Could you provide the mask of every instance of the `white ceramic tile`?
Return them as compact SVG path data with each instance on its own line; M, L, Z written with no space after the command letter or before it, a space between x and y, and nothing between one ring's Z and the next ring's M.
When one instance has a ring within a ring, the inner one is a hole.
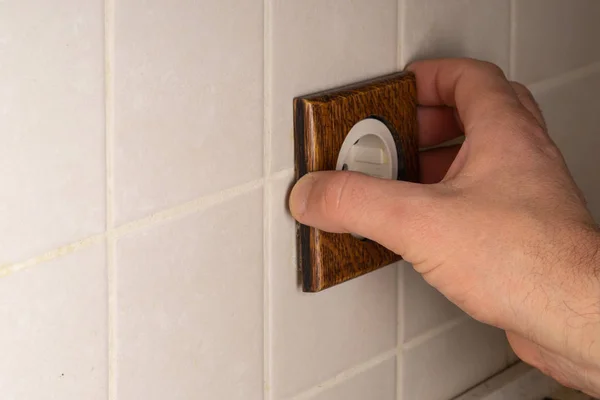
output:
M515 75L516 79L528 83L552 77L556 75L600 60L600 47L597 43L597 39L600 35L600 3L596 0L528 0L526 1L516 1L516 20Z
M271 279L271 366L272 374L270 386L275 399L285 398L299 393L330 378L343 371L395 347L396 342L397 283L395 266L390 266L316 294L302 294L299 284L295 256L295 223L288 214L285 199L292 177L288 176L275 181L271 189L270 226L270 253L269 264Z
M399 310L400 314L403 318L399 325L403 332L404 343L444 323L465 315L459 308L454 305L435 289L428 285L422 277L408 264L402 262L401 266L404 270L402 275L400 284L402 288L403 302L403 310Z
M341 383L309 399L311 400L363 400L367 399L382 400L396 400L396 359L392 358Z
M165 399L192 400L197 398L243 400L262 399L263 375L263 326L262 189L258 189L201 212L155 226L143 232L122 237L117 244L117 357L118 361L117 392L119 399L161 400Z
M561 150L576 181L586 196L588 206L599 223L600 221L600 182L598 178L598 155L600 151L600 101L598 97L600 90L600 70L599 72L573 81L567 82L560 86L538 91L535 94L545 115L551 135Z
M0 148L0 227L0 265L18 261L102 231L104 227L105 180L104 147L103 1L62 0L46 3L33 0L0 1L0 130L2 137Z
M404 399L435 400L446 400L452 398L479 383L507 366L506 347L506 339L503 331L481 324L473 320L468 320L427 340L419 342L416 346L405 349L403 356L403 369L402 390Z
M115 110L115 182L116 220L120 223L190 200L196 197L259 178L262 174L263 130L263 0L179 1L175 4L158 0L116 1Z
M509 64L510 20L509 0L406 0L404 12L401 40L402 58L404 62L410 62L418 59L446 57L464 57L477 58L496 63L507 72Z
M301 1L273 0L271 7L272 32L270 37L272 74L270 83L271 97L269 115L271 127L272 172L293 167L293 111L292 102L294 97L391 72L396 69L397 25L397 0L347 0L327 1L315 0Z
M484 382L454 400L523 400L546 399L561 386L555 381L538 370L523 363L518 363Z
M100 243L63 257L31 267L0 279L0 320L2 324L0 335L0 391L2 399L13 400L27 399L96 400L105 400L107 396L107 289L104 245Z

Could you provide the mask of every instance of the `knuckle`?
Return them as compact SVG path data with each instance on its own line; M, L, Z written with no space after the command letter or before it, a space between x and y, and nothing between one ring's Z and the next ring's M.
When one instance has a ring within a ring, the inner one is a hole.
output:
M558 147L555 144L551 143L545 143L545 145L541 147L542 152L548 157L553 160L563 161L563 157L562 153Z
M504 115L500 114L498 120L496 122L499 126L503 126L515 133L522 138L529 138L545 144L551 142L546 129L534 116L529 113L522 112L519 110L510 110Z
M534 117L543 128L546 128L546 123L541 108L535 98L531 91L524 85L518 82L510 82L511 86L519 99L523 105Z
M526 114L521 116L516 120L515 127L518 131L522 132L533 138L543 140L544 143L550 143L550 139L546 129L531 115Z
M475 67L483 73L484 73L497 76L504 78L505 78L505 76L504 72L501 67L491 62L485 61L477 61L475 65Z
M513 89L517 95L521 100L527 100L537 111L541 113L540 108L536 101L534 96L530 90L524 85L518 82L510 82Z
M518 95L522 96L526 96L531 99L533 99L533 96L529 89L526 86L519 82L513 81L509 82L513 88Z

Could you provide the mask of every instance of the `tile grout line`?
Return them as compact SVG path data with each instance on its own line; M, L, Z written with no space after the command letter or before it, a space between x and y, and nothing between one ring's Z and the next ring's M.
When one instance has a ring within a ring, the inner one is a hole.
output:
M397 50L397 69L399 70L405 67L404 47L405 37L404 25L405 27L405 20L406 0L398 0L397 3Z
M348 381L362 373L367 371L395 357L398 350L394 348L378 355L356 366L350 368L341 372L332 378L318 384L312 388L290 398L290 400L307 400L331 388L335 387L344 382Z
M133 233L145 228L150 228L160 223L205 210L207 208L223 201L227 201L251 191L257 189L263 185L264 179L259 179L206 196L198 198L189 202L156 213L111 229L105 232L87 237L47 251L39 255L20 261L0 266L0 279L11 275L22 270L74 253L79 250L100 242L111 237L116 238ZM291 169L286 169L274 174L270 179L277 179L290 173Z
M47 251L41 254L18 262L0 265L0 279L20 271L73 253L88 246L99 243L111 236L117 238L146 228L150 228L158 224L187 215L202 211L223 201L227 201L261 187L266 181L262 178L207 195L190 201L124 224L101 233L84 238ZM285 169L274 174L269 178L273 181L290 173L292 169Z
M396 266L397 274L397 314L397 341L396 346L397 350L396 359L396 400L402 400L403 364L403 351L404 335L403 322L405 318L404 305L404 296L403 285L405 273L405 268L413 268L409 264L403 261L399 261Z
M106 163L106 237L105 243L107 274L107 315L108 333L107 337L108 357L107 361L108 385L108 399L113 400L117 399L116 380L117 361L116 346L116 277L114 224L114 142L114 83L115 31L115 0L105 0L104 19L104 27L105 31L104 39L105 75L105 127L106 143L105 147Z
M291 174L293 175L296 169L292 168L285 168L287 169L280 170L276 172L271 173L268 177L268 181L273 181L286 177Z
M105 0L105 28L104 46L105 70L105 150L106 158L105 162L106 174L106 231L112 228L114 220L114 204L113 200L114 184L113 158L114 142L114 0Z
M136 232L141 229L150 227L175 219L198 212L203 211L213 206L260 188L264 185L265 179L261 178L255 180L195 199L168 209L157 212L134 221L125 223L115 228L110 232L117 238Z
M600 72L600 62L596 62L556 75L556 76L539 81L527 84L528 89L535 94L543 93L544 92L566 84L581 78L583 78Z
M40 255L18 262L2 266L0 266L0 279L34 266L56 259L75 252L81 249L86 248L94 244L100 243L105 239L105 234L103 233L85 238L48 251Z
M271 308L270 283L270 273L271 251L270 241L271 237L271 220L269 210L271 206L270 196L271 194L271 184L265 183L263 193L263 247L263 399L267 400L271 399L271 379L270 361L271 323L270 312Z
M403 359L402 361L403 355L403 350L401 345L399 344L396 349L396 400L403 400Z
M270 213L271 205L271 172L272 164L270 148L271 144L271 80L272 73L271 68L272 53L271 42L271 0L263 0L263 174L265 181L263 189L263 400L271 400L271 307L271 297L270 293L271 285L270 279L271 247L271 218Z
M463 315L449 321L435 327L425 332L410 340L406 343L401 346L404 351L414 348L454 328L471 319L468 315Z
M515 80L516 62L516 28L517 30L516 21L516 0L510 0L509 7L509 68L508 75L510 80Z

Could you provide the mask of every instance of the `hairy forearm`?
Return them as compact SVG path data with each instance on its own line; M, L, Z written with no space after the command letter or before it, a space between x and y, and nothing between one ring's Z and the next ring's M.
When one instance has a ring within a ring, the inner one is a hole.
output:
M593 396L600 396L600 236L595 229L583 229L578 233L564 232L570 237L562 240L567 246L559 253L563 254L552 262L544 260L545 267L531 279L530 290L525 296L521 310L525 310L519 332L515 332L520 338L512 337L511 343L521 358L550 375L565 385L580 389Z

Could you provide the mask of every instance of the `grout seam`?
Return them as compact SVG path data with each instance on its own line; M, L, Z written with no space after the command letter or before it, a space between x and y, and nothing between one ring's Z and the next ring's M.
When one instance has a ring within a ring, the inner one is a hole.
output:
M275 181L284 178L289 178L293 177L295 171L294 168L286 168L288 169L281 170L271 174L267 178L268 181Z
M116 380L116 370L117 366L116 351L116 276L115 253L115 241L113 233L114 215L114 137L115 133L114 116L114 59L115 53L114 49L115 41L115 0L105 0L104 7L104 47L105 69L105 119L106 189L106 239L105 244L107 276L107 353L108 399L113 400L117 399Z
M398 345L396 351L396 400L402 400L404 396L403 395L403 350L401 345Z
M79 250L101 242L105 236L104 234L98 234L60 247L46 252L42 254L23 261L3 266L0 266L0 278L6 277L15 273L42 263L44 263L61 257L75 252Z
M405 25L406 17L405 19L406 11L406 0L398 0L397 5L397 63L397 67L399 70L404 68L406 63L404 51L405 37Z
M528 84L527 85L530 91L535 94L539 94L567 84L579 79L584 78L597 73L600 72L600 62L596 62L582 67L571 70L553 77L536 82Z
M293 396L290 400L307 400L327 390L337 386L342 383L346 382L362 373L366 372L395 357L398 349L392 349L380 354L369 360L357 366L348 369L340 373L332 378L321 383L297 395Z
M517 35L516 30L517 30L516 7L516 0L510 0L509 7L509 67L508 75L511 80L515 80L516 64L516 45Z
M222 191L198 198L189 202L155 213L132 222L126 223L114 228L109 229L105 232L82 239L48 251L42 254L21 261L0 266L0 279L14 273L73 253L79 250L101 242L109 237L116 238L134 233L140 230L152 227L159 224L191 214L202 211L212 206L232 199L262 187L265 179L258 179ZM271 176L272 180L286 177L293 169L287 169Z
M271 145L271 79L272 51L270 38L272 26L271 21L271 0L263 0L263 7L263 173L265 181L263 189L263 311L263 400L271 400L271 383L271 296L270 292L271 284L270 280L271 246L271 218L270 213L271 205L271 174L272 162L270 149Z
M114 0L105 0L105 28L104 42L105 74L105 136L106 200L106 229L110 230L114 222L114 169L113 157L114 141L114 87L113 82L114 60Z
M227 201L262 187L265 180L261 178L208 195L193 200L179 205L169 209L158 212L132 222L126 223L114 229L114 233L117 238L133 233L141 229L160 224L175 219L202 211L210 207Z
M403 323L405 319L404 298L404 286L405 268L411 268L413 267L406 262L400 261L396 264L397 274L397 321L397 336L396 375L396 400L402 400L402 385L403 351L402 344L404 341L404 334Z
M116 329L117 311L117 296L115 250L116 245L114 235L109 233L105 244L106 248L106 257L108 281L107 287L108 299L108 389L108 400L117 400L117 389L116 385L117 381L117 333Z
M271 220L269 210L271 203L270 199L271 195L271 184L264 184L263 214L263 283L263 398L266 400L271 399L271 372L270 368L271 340L271 310L270 277L271 249L270 241L271 237Z
M471 319L472 318L465 314L440 325L437 326L410 340L407 343L399 345L404 351L412 349L454 328Z

